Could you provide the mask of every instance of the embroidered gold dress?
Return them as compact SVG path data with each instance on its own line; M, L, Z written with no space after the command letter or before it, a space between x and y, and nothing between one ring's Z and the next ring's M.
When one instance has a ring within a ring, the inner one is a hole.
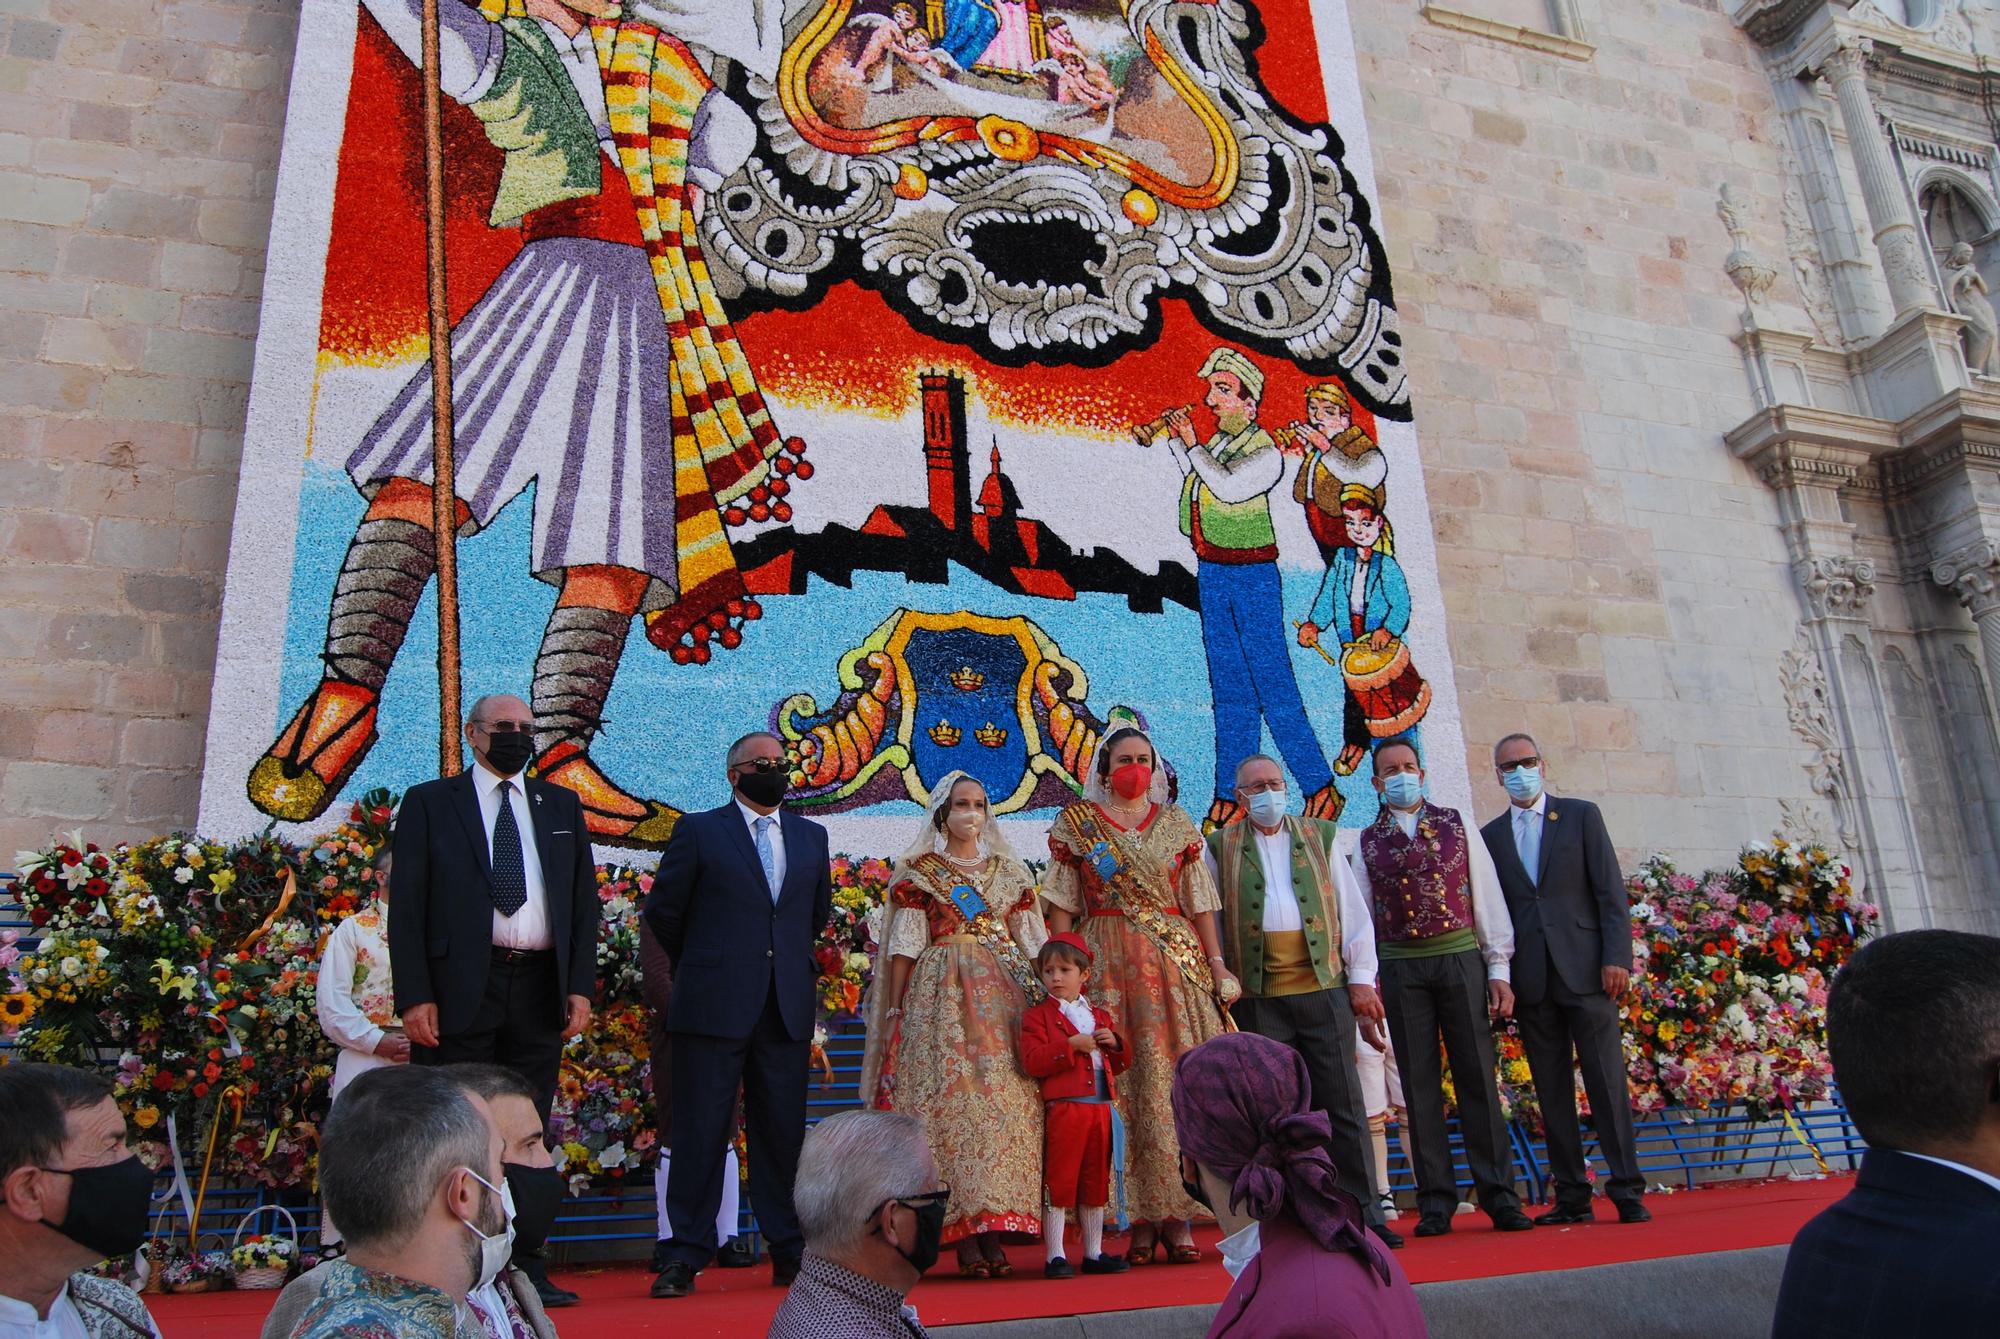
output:
M914 959L899 1021L887 1018L886 989L871 1008L863 1094L877 1105L923 1117L941 1182L952 1189L944 1242L990 1231L1040 1234L1042 1105L1038 1086L1019 1065L1018 1045L1021 1017L1029 1001L1018 977L980 940L953 902L951 884L971 884L993 915L987 934L1010 934L1019 953L1015 969L1029 972L1046 936L1032 877L1020 860L995 854L977 874L950 866L936 856L898 867L889 897L890 917L877 979L887 984L891 957Z
M1074 808L1061 815L1050 829L1051 860L1041 894L1047 904L1081 918L1077 928L1096 958L1087 994L1111 1013L1132 1054L1134 1062L1118 1084L1117 1104L1126 1128L1125 1210L1134 1223L1209 1216L1181 1188L1179 1157L1170 1104L1173 1064L1180 1055L1224 1031L1224 1024L1214 997L1196 986L1126 915L1111 907L1104 879L1089 855L1099 838L1080 829ZM1099 829L1117 849L1115 854L1133 876L1122 895L1183 918L1219 910L1219 896L1201 858L1204 842L1193 820L1177 806L1157 804L1139 827L1127 832L1100 806L1094 805Z

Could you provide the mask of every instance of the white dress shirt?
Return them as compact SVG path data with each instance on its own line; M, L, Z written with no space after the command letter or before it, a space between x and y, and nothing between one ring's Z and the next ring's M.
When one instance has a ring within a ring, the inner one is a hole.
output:
M1463 810L1447 810L1457 816L1464 828L1471 876L1475 938L1490 980L1509 981L1514 945L1513 928L1492 859L1471 816ZM1358 842L1349 865L1362 897L1372 909L1372 888L1361 846ZM1402 812L1391 809L1391 815L1407 836L1414 834L1417 811Z
M1347 863L1329 842L1326 861L1333 883L1342 938L1341 958L1349 985L1375 986L1379 972L1375 933L1370 906ZM1293 884L1289 831L1281 825L1275 833L1266 833L1251 823L1255 847L1266 885L1262 928L1265 934L1303 930L1299 902ZM1203 859L1212 880L1220 887L1223 880L1212 851L1204 844Z
M1984 1183L1997 1192L2000 1192L2000 1178L1964 1164L1933 1156L1906 1152L1906 1156L1916 1158L1957 1171Z
M524 772L508 778L499 777L481 763L474 763L473 778L488 846L489 865L503 779L511 785L509 797L520 838L526 879L526 902L511 916L501 916L496 908L493 919L492 943L495 947L519 951L547 950L553 948L545 884L529 802L524 787Z
M1080 995L1077 999L1069 1001L1057 999L1056 1003L1064 1016L1082 1035L1094 1035L1096 1028L1094 1012L1086 997ZM1093 1050L1090 1054L1094 1071L1101 1071L1105 1065L1101 1052Z
M738 799L735 804L743 817L750 836L753 853L757 850L756 834L758 821L769 818L771 824L768 837L773 853L774 886L769 890L774 903L783 886L787 871L787 864L781 817L782 808L767 815L761 814Z
M33 1306L16 1298L0 1295L0 1339L89 1339L89 1333L70 1296L66 1282L52 1304L47 1319L40 1318ZM150 1332L157 1338L159 1331L155 1323Z

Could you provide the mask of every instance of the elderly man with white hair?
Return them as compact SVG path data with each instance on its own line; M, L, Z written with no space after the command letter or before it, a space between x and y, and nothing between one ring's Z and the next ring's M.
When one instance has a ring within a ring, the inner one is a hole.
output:
M905 1297L938 1256L949 1189L938 1184L937 1169L920 1119L902 1113L861 1108L828 1118L806 1135L793 1196L806 1251L796 1279L769 1328L767 1339L923 1339L926 1332Z

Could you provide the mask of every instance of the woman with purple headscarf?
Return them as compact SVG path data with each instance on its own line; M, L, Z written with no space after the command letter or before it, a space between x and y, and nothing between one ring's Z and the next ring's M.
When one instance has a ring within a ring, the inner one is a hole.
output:
M1212 1339L1427 1339L1427 1327L1411 1284L1391 1255L1366 1229L1358 1201L1338 1186L1327 1148L1329 1125L1325 1112L1308 1110L1309 1081L1304 1061L1295 1049L1252 1033L1220 1035L1183 1055L1177 1063L1170 1095L1188 1194L1210 1205L1227 1234L1219 1246L1234 1283L1207 1334Z

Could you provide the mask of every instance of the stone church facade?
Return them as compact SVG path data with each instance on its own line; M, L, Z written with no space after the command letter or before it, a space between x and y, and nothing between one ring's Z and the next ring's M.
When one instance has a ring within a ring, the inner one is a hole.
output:
M1506 730L1535 733L1557 789L1599 799L1626 856L1662 849L1698 868L1779 827L1841 843L1896 928L1938 925L2000 932L2000 742L2000 379L1991 290L2000 286L2000 13L1960 0L1755 0L1737 9L1670 0L1597 6L1586 0L1353 0L1353 26L1416 402L1478 808L1499 809L1485 749ZM76 0L0 3L0 632L0 840L10 852L76 826L107 840L192 824L296 9L288 0L142 0L109 8Z

